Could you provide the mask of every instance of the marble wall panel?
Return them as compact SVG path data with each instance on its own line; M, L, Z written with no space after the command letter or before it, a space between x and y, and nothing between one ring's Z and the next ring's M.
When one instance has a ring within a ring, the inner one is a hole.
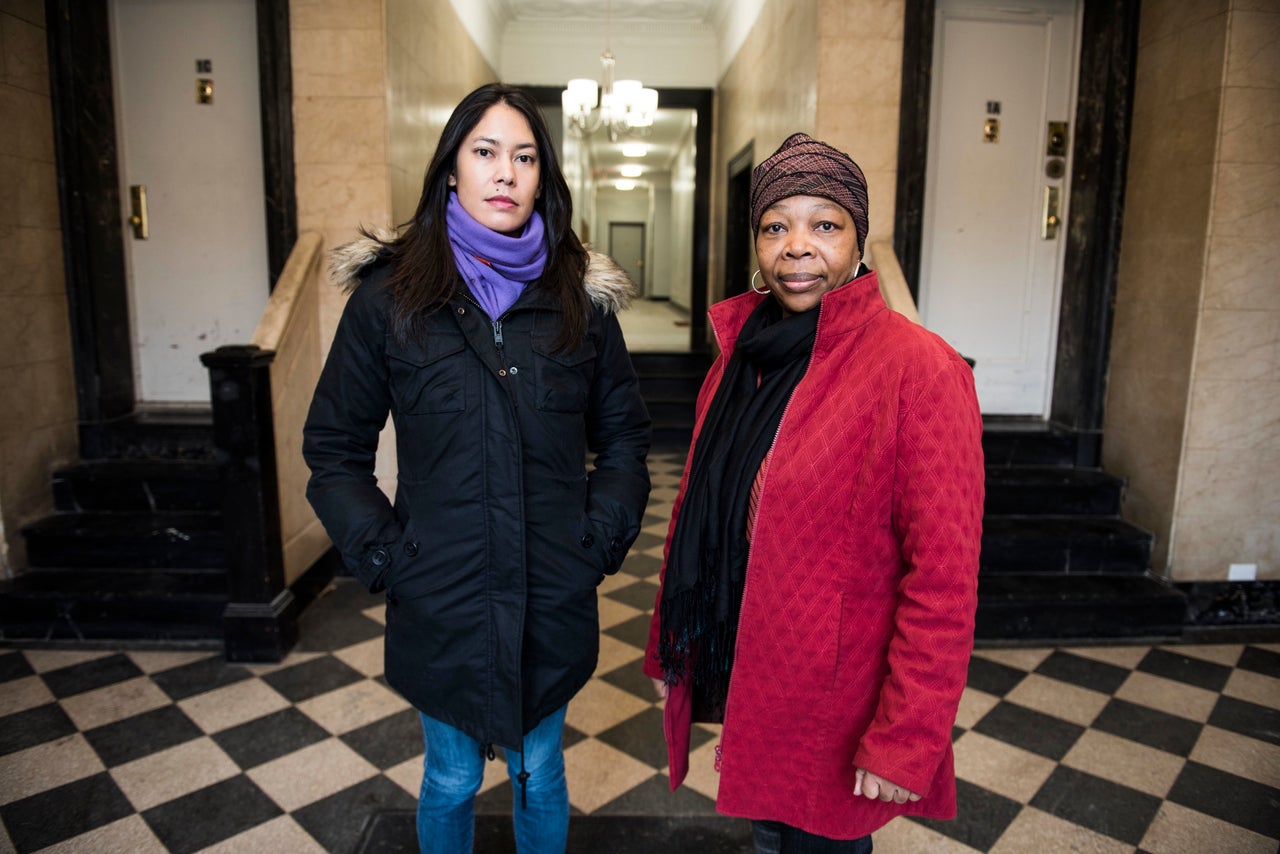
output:
M1231 45L1228 56L1226 79L1227 86L1280 88L1280 52L1275 49L1280 42L1280 11L1275 4L1259 4L1262 8L1256 10L1239 8L1239 3L1233 3L1231 30Z
M1231 237L1216 235L1211 238L1205 285L1204 305L1205 309L1228 308L1263 310L1275 313L1280 311L1280 287L1277 283L1277 272L1280 268L1280 240Z
M1162 0L1162 2L1144 2L1141 7L1139 37L1139 49L1144 49L1151 43L1168 36L1195 29L1198 24L1208 19L1227 12L1228 0Z
M1280 512L1280 391L1280 301L1276 272L1280 257L1269 221L1278 212L1275 194L1280 188L1280 147L1273 142L1280 94L1280 13L1272 4L1232 1L1229 10L1222 86L1222 108L1204 278L1204 292L1191 380L1190 402L1178 500L1174 522L1172 566L1177 579L1223 579L1230 563L1256 563L1260 578L1280 579L1280 538L1275 521Z
M20 528L52 509L51 470L73 459L77 452L76 404L64 280L43 5L35 0L3 0L0 4L0 413L0 500L0 578L26 568Z
M1274 163L1276 158L1277 138L1280 133L1280 84L1267 87L1228 86L1224 91L1222 115L1222 136L1220 144L1221 161L1233 163Z
M755 164L769 156L787 136L800 130L814 135L816 128L818 73L819 16L819 0L767 0L749 34L717 85L712 165L712 201L708 285L708 304L718 301L723 294L726 164L747 145L752 144Z

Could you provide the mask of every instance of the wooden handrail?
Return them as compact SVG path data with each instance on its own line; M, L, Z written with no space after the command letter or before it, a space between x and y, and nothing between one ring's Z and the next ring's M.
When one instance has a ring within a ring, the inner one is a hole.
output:
M265 350L277 351L291 324L306 312L296 311L300 298L304 297L306 287L312 280L321 257L322 237L314 232L306 232L299 236L282 271L253 336L252 343Z
M887 305L892 309L902 314L917 324L921 323L920 316L891 242L887 240L868 241L867 248L870 264L877 272L882 295Z

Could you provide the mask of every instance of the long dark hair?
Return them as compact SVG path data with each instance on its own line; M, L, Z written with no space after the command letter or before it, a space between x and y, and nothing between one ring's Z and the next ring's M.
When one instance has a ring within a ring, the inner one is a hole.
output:
M518 111L528 122L537 144L542 192L533 204L544 220L548 257L542 276L532 285L550 291L558 300L562 309L561 327L554 346L560 350L575 348L586 334L590 301L582 284L589 256L572 229L572 204L569 189L560 168L549 131L535 101L521 89L493 82L474 90L459 103L447 121L426 174L418 207L411 221L401 226L398 237L383 242L394 263L387 281L394 297L393 333L403 341L420 335L425 317L447 303L455 291L460 278L449 241L445 215L450 191L447 180L454 171L459 149L490 107L502 103Z

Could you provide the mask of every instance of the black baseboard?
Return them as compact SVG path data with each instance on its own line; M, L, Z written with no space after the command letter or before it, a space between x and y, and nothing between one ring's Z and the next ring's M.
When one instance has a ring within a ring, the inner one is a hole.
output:
M270 603L228 603L224 615L225 656L227 661L247 663L252 662L279 662L297 642L299 619L305 608L313 602L335 576L342 563L335 550L330 548L286 590L282 591Z
M1187 602L1184 636L1188 641L1222 643L1251 643L1280 641L1280 581L1265 580L1244 582L1227 581L1176 583L1172 585L1186 596Z

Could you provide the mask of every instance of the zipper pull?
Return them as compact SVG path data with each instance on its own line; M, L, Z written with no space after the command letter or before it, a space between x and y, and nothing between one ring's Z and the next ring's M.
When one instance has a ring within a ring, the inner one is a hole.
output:
M492 323L495 344L497 348L503 348L504 342L502 327L502 323L500 319L492 321Z
M714 769L718 774L722 769L723 749L721 744L717 744L714 749L715 754Z

